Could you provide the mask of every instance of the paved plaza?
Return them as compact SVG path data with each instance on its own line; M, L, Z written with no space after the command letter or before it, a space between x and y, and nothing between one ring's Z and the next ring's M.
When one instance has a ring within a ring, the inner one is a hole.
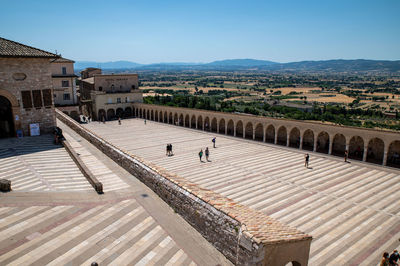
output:
M297 228L313 236L309 265L377 265L384 250L391 252L394 248L400 248L400 174L399 170L353 161L345 163L342 158L315 153L310 153L310 168L304 168L304 152L286 147L246 140L150 121L145 125L142 119L122 120L122 125L118 125L117 121L102 123L93 122L84 126L124 150L154 164L204 187L210 189ZM199 162L198 152L206 147L210 149L210 161ZM173 146L174 156L166 157L166 146L170 142ZM217 148L213 149L211 139L217 135Z
M59 122L68 141L91 172L103 183L105 194L98 195L79 170L63 147L52 143L52 136L28 137L21 139L0 139L0 176L12 180L12 192L0 194L0 265L89 265L94 261L102 265L230 265L229 261L178 215L153 192L74 132Z

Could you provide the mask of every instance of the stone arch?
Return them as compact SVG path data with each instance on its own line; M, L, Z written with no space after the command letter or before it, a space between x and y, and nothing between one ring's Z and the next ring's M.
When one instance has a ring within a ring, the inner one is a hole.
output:
M178 122L179 126L184 126L184 118L183 114L180 114Z
M203 119L201 115L199 115L197 119L197 128L201 130L203 130Z
M14 125L14 117L12 105L11 101L6 97L4 96L0 96L0 138L15 137L16 133Z
M313 151L314 147L314 132L312 130L308 129L303 133L303 142L302 149L307 150Z
M117 108L116 113L116 117L118 118L122 118L124 116L124 112L122 108Z
M210 131L210 120L208 116L207 116L204 121L204 130L206 131Z
M189 128L190 126L190 118L189 114L186 114L185 119L185 127Z
M159 121L159 117L158 112L156 109L154 113L155 117L154 115L154 120L158 122Z
M243 138L243 123L240 119L236 124L236 137L240 137Z
M107 112L107 119L110 120L114 119L115 117L115 113L114 109L108 109Z
M227 127L227 135L235 136L234 135L234 123L232 119L231 118L228 122Z
M275 139L275 127L273 125L269 125L266 129L265 135L266 137L265 136L265 141L270 143L274 143Z
M296 127L295 127L290 131L289 142L289 146L295 148L299 148L300 146L300 132L298 128Z
M210 128L212 132L217 132L217 119L214 117L211 122L211 128Z
M259 141L263 141L264 136L263 135L264 130L263 129L263 125L260 123L259 122L256 126L255 131L255 140Z
M126 107L124 112L124 116L125 118L129 118L132 117L132 108L130 107Z
M150 115L150 120L154 121L154 112L152 109Z
M167 111L164 111L164 118L163 122L165 123L169 123L168 115Z
M344 135L342 134L336 134L333 139L332 144L332 155L340 156L344 156L346 148L346 139Z
M106 120L106 111L103 109L99 109L98 114L98 121L102 121L103 119Z
M246 125L245 130L245 138L248 139L253 139L253 124L250 122L249 121Z
M369 162L378 164L382 164L383 160L384 148L384 141L379 138L374 138L370 140L368 144L367 155L367 162Z
M221 120L219 122L219 133L221 134L225 134L225 119L221 118Z
M387 165L393 167L400 168L400 141L397 140L390 143L388 150L387 158Z
M174 125L178 125L179 123L178 117L178 113L175 113L173 119L173 123Z
M329 135L327 132L323 131L319 133L317 139L317 144L316 151L322 153L328 153L329 151Z
M348 155L349 153L349 158L358 160L362 160L363 159L364 149L364 140L359 136L353 136L350 140L349 144L349 148Z
M191 128L196 128L196 116L194 115L192 115L191 121L190 125L191 123Z
M285 126L281 126L278 130L277 137L277 144L280 145L286 146L287 144L287 130Z

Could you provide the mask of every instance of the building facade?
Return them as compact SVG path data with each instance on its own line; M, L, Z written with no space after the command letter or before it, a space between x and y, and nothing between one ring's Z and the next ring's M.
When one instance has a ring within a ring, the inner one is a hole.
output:
M40 129L40 133L51 133L55 125L55 114L53 98L53 86L51 72L51 61L60 57L58 55L12 41L0 37L0 137L15 137L20 131L26 136L30 135L32 126L38 125Z
M56 107L63 106L78 105L77 98L76 79L77 77L74 73L74 61L67 59L63 58L59 58L55 60L51 60L51 67L52 79L54 91L54 103Z
M108 75L102 74L94 74L93 77L86 78L81 80L80 94L82 107L89 116L96 120L110 120L118 118L128 117L132 116L132 111L133 103L139 103L143 102L143 98L142 93L139 89L138 84L138 74L112 74Z

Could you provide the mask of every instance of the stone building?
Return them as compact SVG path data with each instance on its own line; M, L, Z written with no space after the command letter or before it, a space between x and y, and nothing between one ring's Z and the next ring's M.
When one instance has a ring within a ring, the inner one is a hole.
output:
M85 69L80 72L81 76L81 79L85 79L93 77L96 74L102 74L102 70L98 68L96 68L90 67Z
M138 88L138 74L95 74L91 77L81 80L80 89L80 100L82 107L83 113L94 118L96 120L111 120L120 117L128 117L132 116L132 110L134 102L140 103L143 102L142 92Z
M6 39L0 37L0 137L13 137L17 135L17 132L22 132L25 136L30 135L31 124L37 124L40 128L40 133L51 133L55 124L55 113L53 99L53 87L51 71L51 60L55 60L60 57L55 54L48 52Z
M51 60L51 69L52 77L54 92L54 102L55 106L59 106L76 105L78 104L77 100L76 81L77 76L74 73L74 61L67 59L63 58L59 58L56 60Z

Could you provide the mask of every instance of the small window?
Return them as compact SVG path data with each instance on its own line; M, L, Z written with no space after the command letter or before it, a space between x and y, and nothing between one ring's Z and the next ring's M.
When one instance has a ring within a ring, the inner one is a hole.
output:
M64 93L63 96L63 100L70 100L70 94L68 93Z
M67 80L63 80L62 83L62 87L69 87L69 81Z
M135 90L135 85L132 85L132 89Z
M34 107L37 108L41 108L42 106L42 95L41 90L33 90L32 92Z
M103 87L102 89L102 86L99 86L99 91L102 91Z
M67 73L66 67L62 67L62 74L64 75L68 74Z
M42 90L43 98L44 106L52 106L51 90L49 89L44 89L46 90Z
M114 85L111 85L111 90L114 91Z
M112 98L108 98L107 102L108 104L112 104Z
M129 102L129 98L127 97L125 97L125 102L128 103Z
M117 98L117 103L121 103L121 98Z
M32 108L32 102L31 91L21 91L22 101L23 103L23 107L26 109Z

